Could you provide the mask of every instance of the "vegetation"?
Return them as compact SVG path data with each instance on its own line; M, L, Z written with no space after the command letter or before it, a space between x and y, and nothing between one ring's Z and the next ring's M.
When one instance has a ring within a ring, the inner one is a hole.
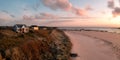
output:
M36 31L32 30L28 33L17 33L13 31L10 29L1 29L0 32L0 60L4 59L5 60L62 60L60 59L64 60L68 60L69 58L69 56L72 44L71 43L69 40L69 38L65 35L63 31L57 30L42 30Z

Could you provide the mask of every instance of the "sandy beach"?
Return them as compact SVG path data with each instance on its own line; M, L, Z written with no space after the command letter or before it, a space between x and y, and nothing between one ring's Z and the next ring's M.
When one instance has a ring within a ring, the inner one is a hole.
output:
M73 47L71 52L73 53L77 53L78 55L78 57L74 58L71 59L76 60L120 60L119 58L120 56L120 50L119 52L120 48L120 34L113 33L107 32L90 31L89 31L65 31L65 32L69 37L70 38L72 43L73 43Z

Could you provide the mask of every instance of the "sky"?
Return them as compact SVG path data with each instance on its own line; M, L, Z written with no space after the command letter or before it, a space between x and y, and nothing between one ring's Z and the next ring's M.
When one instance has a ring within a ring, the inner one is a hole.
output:
M65 27L120 27L120 0L0 0L0 24L1 26L5 26L17 24L35 25L48 26Z

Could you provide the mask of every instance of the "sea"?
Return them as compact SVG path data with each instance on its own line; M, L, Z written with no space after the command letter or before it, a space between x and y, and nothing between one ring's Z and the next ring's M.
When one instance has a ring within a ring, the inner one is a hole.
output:
M104 27L60 27L57 29L66 30L77 31L86 30L90 30L88 31L92 30L97 31L102 31L115 33L120 33L120 29L118 28L110 28L106 27L108 28Z

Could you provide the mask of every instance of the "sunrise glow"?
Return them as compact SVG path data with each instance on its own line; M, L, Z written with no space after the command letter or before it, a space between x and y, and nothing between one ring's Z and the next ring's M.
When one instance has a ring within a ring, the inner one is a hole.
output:
M119 27L120 25L120 16L119 18L120 12L120 4L119 0L86 0L55 0L55 2L54 2L51 0L11 0L13 1L5 0L0 0L0 25L13 25L17 23L24 23L28 25L34 24L38 25L53 26L69 26L75 26L98 27L115 27L115 26Z
M116 16L118 17L114 17L111 19L114 24L120 24L120 16Z

